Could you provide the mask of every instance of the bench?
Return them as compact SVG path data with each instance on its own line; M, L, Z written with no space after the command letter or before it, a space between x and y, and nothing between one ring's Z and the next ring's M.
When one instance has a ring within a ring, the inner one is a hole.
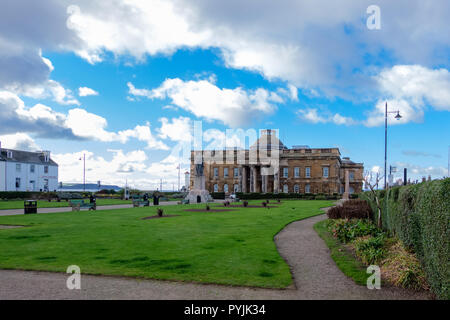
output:
M143 197L133 197L132 199L133 207L140 207L141 205L145 206L149 206L150 205L150 201L148 200L144 200Z
M72 211L80 211L81 208L88 208L88 210L96 210L96 203L91 203L89 202L85 203L84 200L71 200L69 201L71 208L72 206Z
M189 204L189 199L184 199L180 201L182 205L183 204Z

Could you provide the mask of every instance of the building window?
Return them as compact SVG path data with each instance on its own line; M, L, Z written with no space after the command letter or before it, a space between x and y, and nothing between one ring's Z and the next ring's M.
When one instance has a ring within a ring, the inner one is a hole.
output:
M224 177L227 178L228 176L228 168L224 168Z
M283 176L284 178L288 178L288 168L286 167L284 168L283 169Z
M30 180L30 183L31 191L35 191L35 181L34 180Z
M305 176L306 178L310 178L311 176L311 169L310 167L306 167L305 170Z
M353 187L349 187L349 193L352 194L354 193L354 188Z
M295 193L299 193L299 185L295 184L297 185L294 185L294 191Z
M310 184L306 184L305 187L305 193L310 193Z
M349 180L352 181L354 180L354 172L349 172Z
M21 164L16 164L16 172L21 172Z
M228 184L224 184L224 192L227 193L228 193Z
M32 164L30 166L30 173L34 173L35 171L35 166L36 165Z
M44 191L48 191L49 189L49 179L44 179Z
M48 174L48 173L49 169L48 171L49 167L48 166L44 166L44 173L47 174Z
M219 192L219 188L218 184L214 184L214 192Z
M16 178L16 182L15 186L16 184L16 189L20 188L21 179L20 178Z
M283 191L284 193L288 193L289 189L287 184L284 184L283 187Z
M214 168L214 178L218 178L218 168Z
M239 185L238 184L234 184L234 192L236 192L234 193L239 192Z
M323 177L328 178L329 176L329 167L323 167Z
M238 177L239 175L239 168L234 168L234 177Z
M299 167L295 167L294 170L294 174L295 178L299 178L300 176L300 169Z

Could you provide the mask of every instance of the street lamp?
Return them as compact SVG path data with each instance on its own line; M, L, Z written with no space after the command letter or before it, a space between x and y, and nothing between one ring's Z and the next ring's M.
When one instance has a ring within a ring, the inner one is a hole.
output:
M83 154L83 192L85 192L85 154ZM79 159L80 160L82 160L81 156Z
M384 169L384 188L386 191L387 187L387 182L386 178L387 168L387 117L388 113L392 113L390 114L396 113L396 116L394 117L396 120L400 120L402 117L399 112L399 110L395 111L388 111L387 108L387 103L386 101L385 108L385 150Z

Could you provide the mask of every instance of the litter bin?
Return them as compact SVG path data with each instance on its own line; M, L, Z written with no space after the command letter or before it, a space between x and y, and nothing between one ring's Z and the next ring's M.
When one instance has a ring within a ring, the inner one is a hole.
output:
M35 200L28 200L24 201L24 214L37 214L37 201Z

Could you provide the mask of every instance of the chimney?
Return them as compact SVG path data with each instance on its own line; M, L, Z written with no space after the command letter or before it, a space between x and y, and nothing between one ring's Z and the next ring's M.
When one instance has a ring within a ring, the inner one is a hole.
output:
M44 162L49 162L50 160L50 151L42 151L43 156L44 158Z

